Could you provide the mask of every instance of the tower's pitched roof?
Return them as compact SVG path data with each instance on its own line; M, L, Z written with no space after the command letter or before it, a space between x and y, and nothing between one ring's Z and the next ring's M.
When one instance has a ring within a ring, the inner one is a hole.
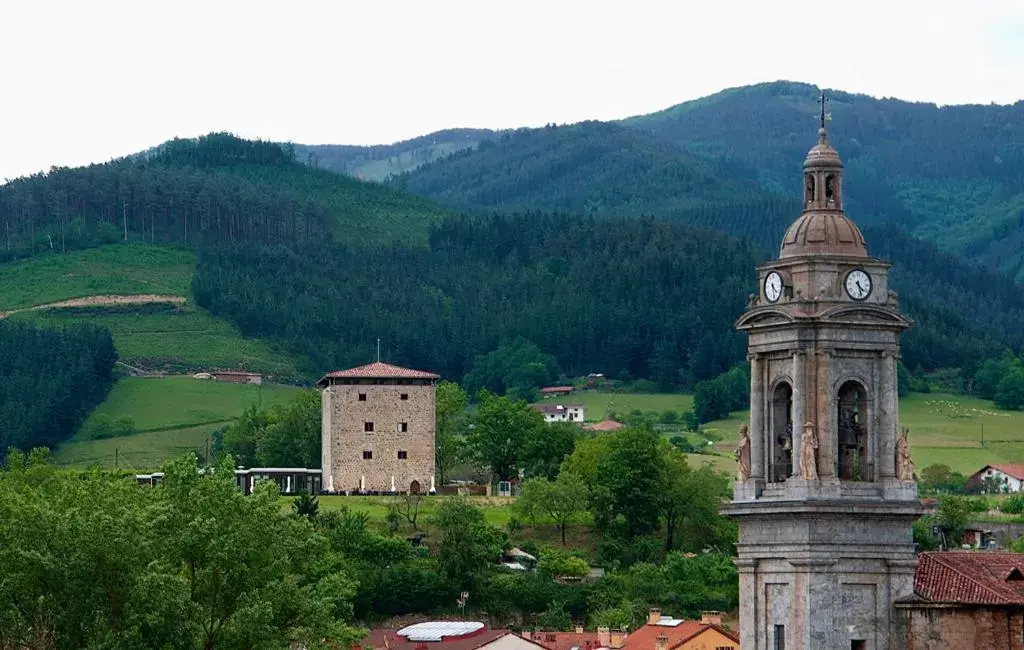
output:
M864 238L857 225L841 211L815 211L804 212L786 231L780 251L780 258L786 258L807 255L837 255L863 257L868 257Z
M440 379L439 375L433 373L400 367L378 361L358 367L328 373L317 383L320 385L330 378L360 379Z
M925 552L918 555L918 566L915 573L914 590L918 597L930 602L987 605L1024 605L1024 554L1016 553L968 551L951 551L947 552Z

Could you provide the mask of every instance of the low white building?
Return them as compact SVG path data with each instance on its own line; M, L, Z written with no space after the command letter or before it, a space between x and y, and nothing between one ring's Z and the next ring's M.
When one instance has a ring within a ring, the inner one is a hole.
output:
M971 475L968 480L969 485L979 490L991 492L995 491L989 486L998 486L998 491L1003 493L1020 492L1024 479L1024 464L1001 464L997 465L987 465L977 472Z
M585 420L585 407L581 404L562 404L539 403L530 405L535 409L542 413L546 422L550 423L555 422L573 422L582 424Z

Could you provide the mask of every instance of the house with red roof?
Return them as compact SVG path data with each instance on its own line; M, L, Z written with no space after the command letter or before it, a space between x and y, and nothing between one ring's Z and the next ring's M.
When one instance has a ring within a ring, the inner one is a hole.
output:
M543 650L543 646L517 635L506 629L490 629L484 623L472 621L428 621L407 626L397 630L382 628L373 630L352 650Z
M401 367L379 361L354 368L327 373L317 382L322 398L322 487L326 492L385 494L435 492L435 389L439 374Z
M914 579L914 595L895 601L895 629L893 638L902 642L900 647L909 650L949 650L996 649L1019 650L1024 648L1024 554L999 552L952 551L920 553Z
M582 424L585 419L585 407L583 404L573 403L557 404L547 403L536 403L529 405L541 413L544 417L545 422L571 422Z
M525 632L524 637L550 650L739 650L739 637L722 626L720 613L707 611L699 620L689 621L662 615L659 608L651 609L646 624L631 633L599 627L596 633L584 632L581 627L572 632L549 632L545 631Z
M968 479L968 486L976 490L992 492L1020 492L1024 481L1024 464L999 464L995 465L987 465L973 474Z

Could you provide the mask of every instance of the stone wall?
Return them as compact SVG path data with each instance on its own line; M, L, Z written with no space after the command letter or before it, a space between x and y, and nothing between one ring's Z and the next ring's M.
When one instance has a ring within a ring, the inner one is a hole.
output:
M324 487L338 492L359 490L361 478L366 491L391 491L393 476L395 489L406 493L415 480L420 491L425 493L432 488L435 468L435 389L434 385L371 384L331 385L323 391L323 437ZM373 423L373 432L366 431L366 423ZM372 458L364 460L364 452L371 452ZM400 451L407 455L403 460L398 457ZM406 424L407 431L401 431L402 423Z
M980 607L918 603L901 603L896 605L893 637L907 650L1024 650L1024 608Z

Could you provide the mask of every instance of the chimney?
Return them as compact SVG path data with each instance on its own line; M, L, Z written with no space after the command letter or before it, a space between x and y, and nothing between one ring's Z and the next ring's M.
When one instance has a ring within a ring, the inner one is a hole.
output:
M610 631L608 627L598 627L597 629L598 639L598 645L605 648L610 647Z
M658 608L651 608L649 611L649 615L647 623L649 625L655 625L660 620L661 616L661 610Z
M701 624L722 625L722 617L721 612L715 611L706 611L701 613Z
M610 637L609 648L616 650L623 647L625 638L625 633L621 630L615 630L610 633Z
M583 634L584 632L584 627L582 626L575 626L575 633L578 634Z
M658 635L656 639L655 650L666 650L667 646L668 636L663 633Z

